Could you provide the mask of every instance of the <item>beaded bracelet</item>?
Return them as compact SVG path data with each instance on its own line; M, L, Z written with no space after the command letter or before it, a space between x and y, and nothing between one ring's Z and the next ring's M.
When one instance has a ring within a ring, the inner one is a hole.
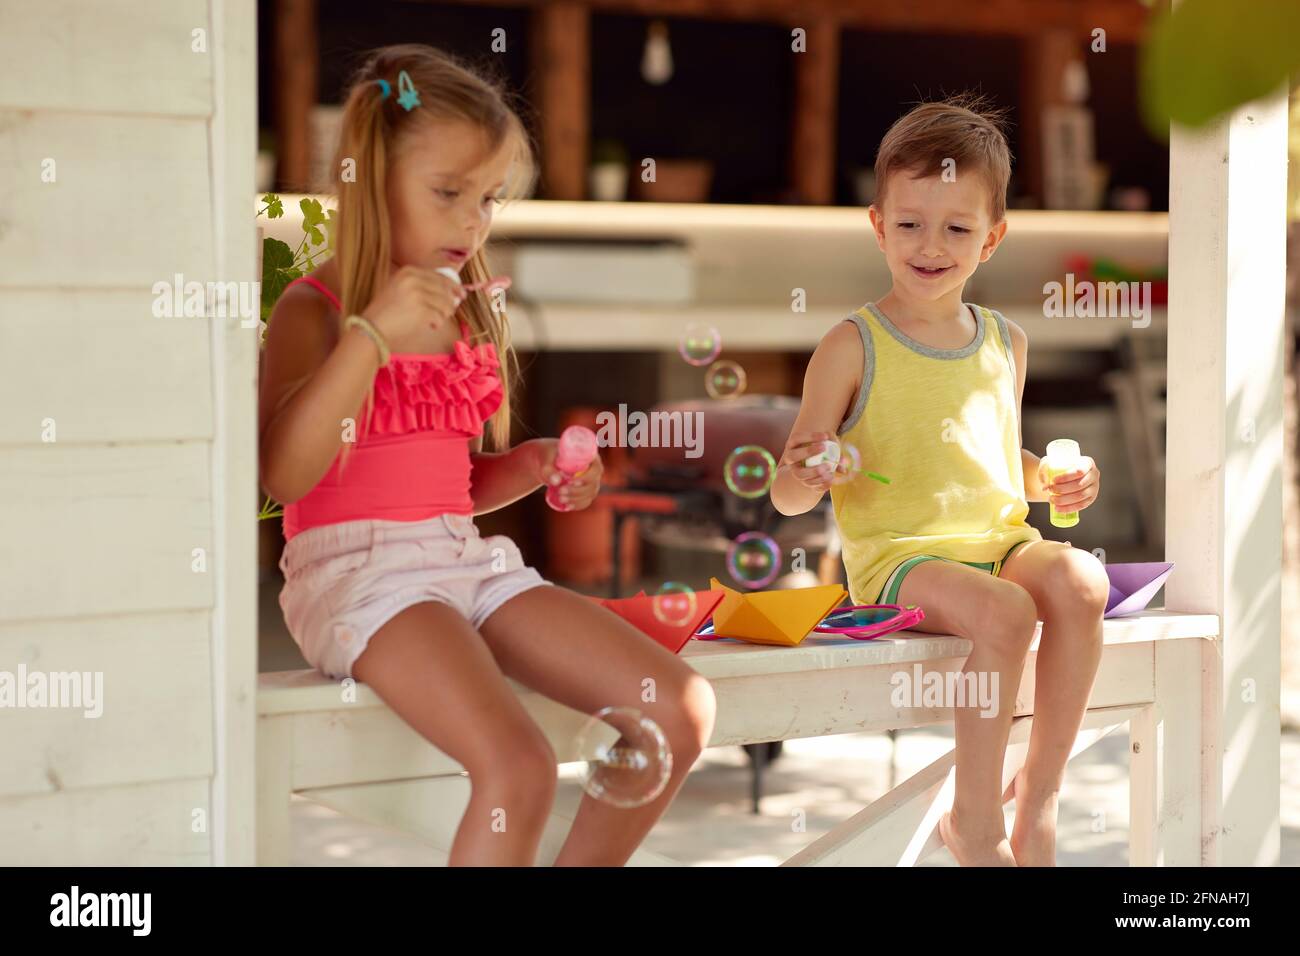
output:
M380 366L386 365L389 361L390 351L380 332L374 326L371 322L361 315L351 315L344 322L345 332L354 326L361 328L374 342L380 353Z

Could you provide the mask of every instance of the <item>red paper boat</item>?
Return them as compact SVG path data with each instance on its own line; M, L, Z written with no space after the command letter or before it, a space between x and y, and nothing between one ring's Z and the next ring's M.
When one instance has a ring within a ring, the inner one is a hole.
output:
M632 597L613 599L586 596L591 600L609 609L651 637L674 653L678 653L694 633L711 615L725 595L719 589L691 593L668 593L657 597L649 596L642 590Z

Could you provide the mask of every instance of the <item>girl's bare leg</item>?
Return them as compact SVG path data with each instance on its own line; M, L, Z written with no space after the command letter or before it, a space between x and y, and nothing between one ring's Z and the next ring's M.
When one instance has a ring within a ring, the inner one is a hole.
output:
M353 676L373 689L403 720L467 769L471 785L471 798L450 850L449 865L535 866L538 847L554 798L557 782L554 750L508 684L483 639L454 607L429 601L405 609L380 628L353 666Z
M940 833L959 865L1016 865L1006 833L1002 807L1001 776L1017 690L1037 624L1033 601L1027 592L1017 584L955 562L933 560L918 564L907 573L899 592L898 603L921 605L927 617L918 629L963 637L974 645L963 667L963 674L987 675L990 684L996 674L998 694L994 716L983 716L978 705L954 706L956 749L956 785L952 811L941 818Z
M673 766L666 788L654 801L637 808L618 808L585 794L568 837L554 865L623 865L666 809L712 734L716 703L711 686L685 662L612 612L573 592L553 585L531 588L506 602L482 623L481 632L504 674L576 710L591 714L609 705L637 708L661 727L671 749ZM653 680L654 700L642 700L647 678Z

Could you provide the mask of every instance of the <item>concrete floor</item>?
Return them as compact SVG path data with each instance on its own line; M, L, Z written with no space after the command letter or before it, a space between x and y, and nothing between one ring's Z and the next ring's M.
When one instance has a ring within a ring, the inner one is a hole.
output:
M859 810L889 789L890 739L875 732L786 741L782 755L768 769L760 815L751 813L749 763L740 747L712 748L703 754L672 805L643 844L645 848L692 866L773 866ZM1119 731L1077 756L1068 769L1060 805L1058 861L1061 866L1127 866L1128 814L1128 735ZM367 824L302 799L293 800L293 865L328 866L446 865L445 855L403 833ZM1300 866L1300 731L1287 730L1282 741L1282 864ZM262 586L260 670L300 669L307 666L284 629L277 601L279 576ZM900 731L893 760L899 782L952 748L951 728ZM562 767L556 810L572 817L582 797L575 764ZM922 865L955 866L945 849ZM803 810L806 832L794 832L792 821L796 810ZM1008 808L1008 833L1014 817Z
M885 735L857 734L786 742L782 756L769 768L761 815L750 813L748 766L740 748L716 748L706 751L664 817L643 844L645 848L692 866L773 866L854 813L885 791L889 744ZM1058 860L1060 866L1127 866L1128 825L1127 735L1116 733L1078 756L1069 767L1060 805ZM293 864L303 866L445 866L445 855L404 834L360 822L298 798L293 807ZM1287 732L1282 743L1282 863L1288 866L1300 866L1300 734ZM922 767L951 747L951 734L918 729L898 734L897 766L900 779ZM570 764L563 769L557 809L572 816L582 795ZM921 865L955 866L945 849ZM807 832L793 833L793 812L805 810ZM1008 833L1014 817L1007 811Z

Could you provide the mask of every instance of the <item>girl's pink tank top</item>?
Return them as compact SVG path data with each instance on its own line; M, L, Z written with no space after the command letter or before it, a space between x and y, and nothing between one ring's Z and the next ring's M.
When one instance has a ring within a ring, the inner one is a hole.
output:
M418 521L446 513L473 515L469 439L483 433L483 424L499 406L504 392L497 372L500 362L492 343L470 346L468 325L461 321L461 336L452 352L440 354L391 353L388 362L379 369L372 384L374 403L368 430L363 407L354 428L356 439L344 468L340 469L342 447L327 473L307 495L284 507L283 529L286 541L310 527L362 519ZM338 310L342 305L327 287L308 275L289 283L306 282L325 295Z

